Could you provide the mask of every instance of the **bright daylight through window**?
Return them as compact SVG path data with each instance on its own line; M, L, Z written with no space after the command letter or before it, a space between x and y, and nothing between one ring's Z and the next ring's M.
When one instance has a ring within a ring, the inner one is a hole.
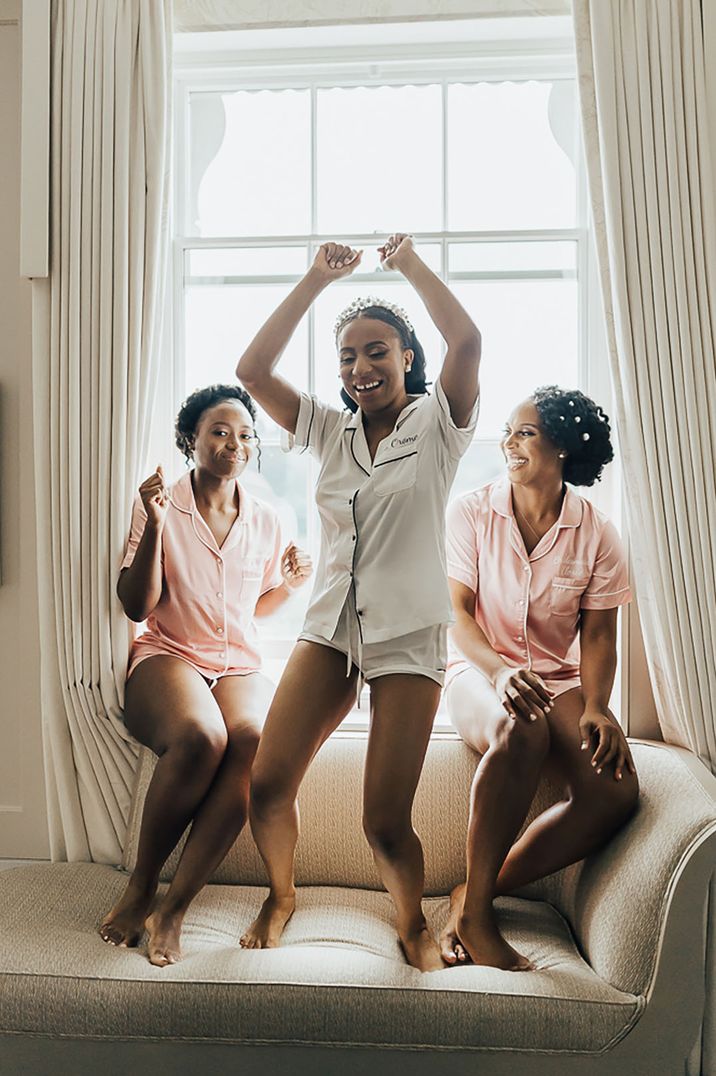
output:
M437 376L442 356L441 341L411 288L396 273L380 271L376 248L392 230L412 231L422 256L453 288L483 333L482 406L475 442L462 461L452 495L487 482L501 470L498 436L511 407L534 387L548 383L586 387L588 284L587 222L579 148L576 90L569 41L552 51L532 46L529 55L503 37L498 48L476 41L459 56L434 44L380 53L380 62L371 63L367 45L361 61L342 62L339 49L321 62L299 62L300 50L274 51L269 62L216 66L177 59L176 342L176 402L199 385L232 380L235 362L260 325L306 270L319 243L334 238L365 249L361 272L327 288L297 331L282 360L281 372L299 387L339 405L339 384L332 330L335 315L357 295L377 294L406 307L427 354L429 380ZM314 464L308 455L282 452L280 430L262 414L259 420L262 470L247 477L250 488L277 508L288 532L318 557L318 523L313 507ZM271 676L300 629L311 587L304 588L270 621L261 624Z

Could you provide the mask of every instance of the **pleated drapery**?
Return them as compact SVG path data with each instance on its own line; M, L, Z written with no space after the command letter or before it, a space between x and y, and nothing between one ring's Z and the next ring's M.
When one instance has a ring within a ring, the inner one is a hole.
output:
M172 25L170 0L54 0L52 11L50 307L47 350L35 348L34 360L38 544L45 555L39 563L43 714L51 851L54 859L120 862L137 753L120 720L130 632L114 591L132 502L147 449L161 353L165 279L168 265Z
M622 453L631 549L647 656L658 716L665 740L690 748L716 773L716 424L716 370L714 296L716 265L715 199L707 107L703 23L699 0L574 0L573 6L584 139ZM716 875L708 906L704 1017L700 1036L689 1059L688 1076L703 1076L716 1070Z
M660 725L666 741L690 748L716 773L716 537L716 321L713 297L716 271L716 231L714 187L706 98L704 37L699 0L574 0L574 19L584 138L623 460L632 557L647 656Z

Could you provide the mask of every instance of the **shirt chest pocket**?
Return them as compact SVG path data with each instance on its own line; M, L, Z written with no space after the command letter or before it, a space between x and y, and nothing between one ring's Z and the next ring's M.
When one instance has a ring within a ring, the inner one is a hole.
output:
M417 469L418 453L416 451L393 459L384 461L374 466L373 479L373 487L376 495L383 497L408 490L414 487L417 476Z
M565 577L555 576L552 581L550 597L550 611L555 615L576 618L579 611L582 596L588 584L588 579L581 579L573 577Z
M240 594L242 600L253 598L254 602L258 597L264 571L264 560L262 557L248 556L243 559L241 566L241 583Z

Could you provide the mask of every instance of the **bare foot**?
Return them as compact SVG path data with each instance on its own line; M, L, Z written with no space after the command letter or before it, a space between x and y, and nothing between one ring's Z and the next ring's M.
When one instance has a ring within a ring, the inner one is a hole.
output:
M99 928L99 933L103 940L109 944L124 947L135 947L143 936L145 919L154 901L154 891L138 890L131 880L119 901L105 918Z
M278 947L283 930L294 912L295 904L295 893L285 897L278 897L270 892L257 917L240 939L241 947L251 949L271 948Z
M156 966L161 967L176 963L181 960L180 936L183 919L183 914L162 914L161 908L147 917L145 924L149 936L147 946L147 955L150 963Z
M465 916L464 909L457 922L457 932L459 940L470 959L477 965L490 966L504 970L517 971L525 971L534 970L535 964L512 948L501 935L491 911L483 917L473 917Z
M423 972L435 971L444 969L444 964L437 943L425 925L419 931L400 937L400 944L408 964Z
M445 963L451 966L470 961L458 936L457 926L459 918L462 912L466 883L461 883L453 889L450 899L450 908L448 920L439 937L439 945L442 958Z

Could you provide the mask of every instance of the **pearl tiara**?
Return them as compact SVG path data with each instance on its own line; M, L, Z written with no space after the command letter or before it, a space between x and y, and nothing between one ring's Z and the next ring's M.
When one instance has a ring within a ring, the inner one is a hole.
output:
M341 312L334 325L334 333L337 338L344 324L368 309L377 308L386 309L407 327L409 332L413 332L413 326L404 310L396 304L371 296L356 298L352 303Z

